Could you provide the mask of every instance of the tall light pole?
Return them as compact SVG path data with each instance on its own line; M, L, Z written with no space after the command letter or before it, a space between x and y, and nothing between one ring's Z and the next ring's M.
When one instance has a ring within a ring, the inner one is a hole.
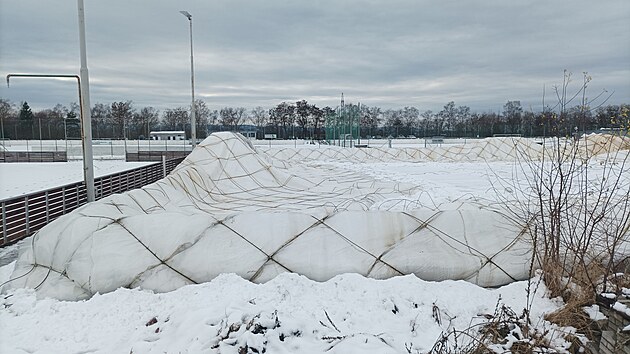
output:
M0 137L2 141L2 145L4 148L4 142L5 138L4 133L3 116L4 115L0 114L0 127L1 135Z
M81 105L81 118L82 122L81 127L83 151L83 160L84 178L86 185L87 202L91 202L95 200L94 176L92 142L91 113L89 91L89 78L87 66L85 31L84 4L83 0L77 0L78 9L79 31L80 53L80 87L82 104Z
M192 93L191 114L191 137L193 149L196 144L196 114L194 92L194 73L193 50L192 22L192 16L189 12L185 11L180 11L180 13L186 17L189 21L190 35L190 51L191 73L191 89Z

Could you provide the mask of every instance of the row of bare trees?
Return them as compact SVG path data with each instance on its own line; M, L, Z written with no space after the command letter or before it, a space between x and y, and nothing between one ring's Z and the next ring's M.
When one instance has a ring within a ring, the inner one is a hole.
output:
M542 112L525 111L519 101L508 101L501 112L486 112L480 113L472 112L468 106L458 106L452 101L446 104L440 112L434 112L430 110L420 112L416 107L405 107L401 109L389 109L384 111L377 107L361 106L354 110L360 113L361 136L375 135L400 137L412 135L417 136L429 136L442 135L452 137L486 137L498 134L518 134L524 136L531 136L570 135L575 132L593 131L602 128L622 128L628 125L628 117L623 113L629 111L629 104L601 106L594 109L583 109L578 105L568 109L558 116L549 106ZM348 111L352 111L353 105L349 105ZM560 121L561 125L555 124Z
M418 108L408 106L398 109L383 109L379 107L350 103L342 107L319 107L304 100L293 102L282 102L269 110L259 106L249 110L243 107L226 107L212 111L203 100L195 100L197 134L201 139L209 132L220 130L240 130L242 125L255 125L259 139L266 133L282 138L290 137L324 139L325 129L340 124L349 124L357 128L363 138L372 136L391 137L415 136L420 137L442 135L452 137L485 137L497 134L519 134L523 136L566 136L576 132L582 132L605 128L620 128L628 125L627 112L630 106L625 104L590 107L582 107L579 103L557 115L552 107L547 107L542 113L523 109L519 101L507 101L501 112L472 112L470 107L449 102L438 113L428 110L421 112ZM189 107L168 108L161 111L153 107L136 107L132 101L118 101L110 104L96 103L92 108L92 118L93 136L98 139L146 138L151 130L185 130L188 135L190 131ZM26 101L17 106L8 100L0 98L0 122L1 138L18 139L51 139L78 138L80 134L80 111L76 102L65 106L59 103L53 107L33 112Z
M143 139L149 136L151 130L184 130L189 134L190 130L189 107L168 108L162 111L150 106L138 108L130 101L118 101L110 104L96 103L91 109L93 137L97 139ZM1 138L8 139L73 139L80 138L80 111L78 105L74 102L66 106L58 104L53 107L33 112L26 101L17 106L8 100L0 98L0 124ZM211 112L203 100L196 100L196 121L198 136L205 137L208 124L217 120L218 112Z
M525 111L519 101L507 101L501 112L488 112L480 113L472 112L469 106L457 106L454 101L448 102L439 113L428 110L421 112L415 107L406 107L399 109L388 109L384 110L379 107L348 103L341 109L328 107L320 108L303 100L295 103L282 102L267 112L260 106L251 111L251 120L261 131L265 126L267 131L277 133L279 137L296 136L302 138L312 137L320 139L323 135L323 128L332 127L336 124L350 124L358 127L361 137L380 136L404 137L411 136L421 137L441 135L452 137L486 137L498 134L517 134L523 136L564 136L597 130L602 128L623 130L630 125L630 121L627 114L630 104L588 107L578 104L559 113L552 107L547 106L543 112Z

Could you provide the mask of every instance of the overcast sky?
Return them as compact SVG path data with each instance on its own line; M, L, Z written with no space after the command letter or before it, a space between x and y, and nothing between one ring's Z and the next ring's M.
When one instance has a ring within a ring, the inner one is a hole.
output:
M347 101L390 108L408 106L439 111L449 100L477 111L499 111L507 100L520 100L525 109L540 109L543 87L547 89L547 100L552 100L552 85L561 83L564 68L574 73L574 89L579 87L584 70L594 77L587 94L594 98L603 88L615 93L609 103L630 103L630 0L600 1L377 1L219 0L207 1L127 0L85 1L88 63L92 104L132 99L136 107L153 106L163 108L190 105L190 50L188 21L178 10L188 10L193 16L196 96L206 101L212 110L226 106L271 107L282 101L305 99L320 106L337 106L342 91ZM0 74L19 73L79 74L79 55L77 2L72 0L0 0ZM0 84L0 96L16 103L25 100L36 109L77 101L76 84L70 81L15 78L10 88Z

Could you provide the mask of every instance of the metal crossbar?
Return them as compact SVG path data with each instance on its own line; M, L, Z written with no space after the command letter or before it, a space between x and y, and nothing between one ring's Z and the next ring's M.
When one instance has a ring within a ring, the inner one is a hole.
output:
M13 243L33 234L50 222L63 215L87 203L87 196L84 181L66 185L0 201L2 223L0 227L0 248ZM96 199L100 199L116 193L120 193L141 187L155 182L164 177L183 161L184 157L180 157L129 170L95 178Z

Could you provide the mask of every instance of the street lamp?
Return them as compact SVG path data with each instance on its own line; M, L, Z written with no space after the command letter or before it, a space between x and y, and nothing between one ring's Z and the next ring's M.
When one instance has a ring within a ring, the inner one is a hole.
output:
M194 75L193 52L193 47L192 24L192 16L189 12L185 11L180 11L180 13L186 17L189 21L190 35L190 51L191 73L191 89L192 93L191 114L191 136L193 149L196 143L196 124L195 109L194 86Z
M77 0L79 31L80 57L80 83L79 81L81 96L81 124L82 134L84 178L86 186L87 201L91 202L95 200L94 174L92 144L91 114L89 87L89 75L87 65L85 30L84 0Z

